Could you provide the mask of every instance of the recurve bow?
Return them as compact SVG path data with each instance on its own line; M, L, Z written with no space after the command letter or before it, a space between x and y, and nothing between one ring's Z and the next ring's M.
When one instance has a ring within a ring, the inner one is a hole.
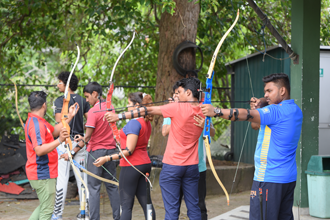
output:
M130 46L132 44L135 37L135 29L133 32L133 36L129 44L128 45L122 52L116 61L111 73L109 89L107 95L107 100L106 98L107 106L107 110L111 110L112 109L111 104L112 106L112 96L114 88L114 84L112 80L113 78L116 67L120 59L125 52ZM121 153L123 158L136 170L147 179L150 185L150 186L152 190L152 186L151 182L147 176L145 175L133 165L130 162L126 157L123 152L120 146L120 134L118 128L117 130L116 122L109 123L109 124L113 132L114 137L117 143L117 147Z
M226 38L237 22L239 17L239 11L237 11L237 15L235 20L234 22L224 35L218 44L216 49L214 53L208 70L206 82L205 98L203 104L211 104L212 87L212 83L214 72L214 67L218 53L220 50L221 46ZM203 134L204 143L205 143L206 152L210 167L215 177L219 184L222 188L226 196L227 200L227 204L229 205L229 196L227 191L217 174L212 161L210 146L211 140L210 133L211 117L207 116L205 119L205 122Z
M66 119L68 119L68 114L70 99L71 96L68 91L72 75L78 62L80 57L80 50L78 45L76 44L78 52L77 58L75 63L71 71L67 81L65 91L64 93L63 104L61 112L61 121L63 125L67 130L69 135L70 135L70 127L68 123L67 124ZM72 166L72 168L77 175L78 177L81 181L85 188L86 194L86 198L88 198L89 192L87 185L76 168L74 164L72 156L70 151L72 150L72 142L70 136L65 140L65 148L68 154L69 159Z

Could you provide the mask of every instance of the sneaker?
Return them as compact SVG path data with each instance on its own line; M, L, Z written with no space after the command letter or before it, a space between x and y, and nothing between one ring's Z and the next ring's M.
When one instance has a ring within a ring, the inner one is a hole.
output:
M52 214L51 220L62 220L62 216L60 215L58 216L54 214Z
M85 215L85 218L83 218L81 217L81 213L79 212L77 216L77 220L89 220L89 216L87 212Z

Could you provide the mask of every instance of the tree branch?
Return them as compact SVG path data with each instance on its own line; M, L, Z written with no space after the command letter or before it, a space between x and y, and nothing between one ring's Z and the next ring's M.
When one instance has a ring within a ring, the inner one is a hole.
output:
M157 8L156 4L152 4L154 5L154 15L155 19L158 24L160 23L160 19L157 17Z
M19 21L18 26L19 28L20 26L20 32L16 32L9 37L3 42L0 44L0 48L4 47L13 37L20 33L22 33L23 29L22 31L22 26L21 26L25 18L26 17L31 15L32 10L29 10L29 14L25 14L23 15L17 20L15 21Z
M299 62L299 58L298 54L296 54L286 42L283 38L278 32L276 28L273 26L268 18L256 4L254 1L255 0L247 0L248 4L250 5L259 17L267 27L270 31L271 33L277 40L282 46L282 47L293 61L296 64L300 63Z
M15 33L9 37L3 42L0 44L0 47L4 47L13 37L20 33L21 32L17 32Z

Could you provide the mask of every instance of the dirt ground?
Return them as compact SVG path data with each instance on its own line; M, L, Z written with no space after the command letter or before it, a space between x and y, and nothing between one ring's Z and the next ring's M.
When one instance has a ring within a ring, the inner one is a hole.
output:
M249 197L250 191L247 191L239 193L230 195L230 204L228 207L225 196L212 195L206 197L206 203L208 211L208 217L212 218L219 215L243 205L249 205ZM39 204L39 200L20 200L16 201L8 201L0 202L0 219L3 220L24 219L28 219L32 212ZM74 220L79 211L79 207L77 198L72 200L67 200L63 216L63 220ZM110 205L109 200L103 191L101 189L100 210L101 216L101 220L112 219L112 214ZM159 192L155 193L152 192L152 199L156 212L156 219L164 219L165 211L161 195ZM143 220L144 218L143 211L136 199L133 211L133 220ZM188 212L183 201L181 208L180 219L188 219L187 213Z

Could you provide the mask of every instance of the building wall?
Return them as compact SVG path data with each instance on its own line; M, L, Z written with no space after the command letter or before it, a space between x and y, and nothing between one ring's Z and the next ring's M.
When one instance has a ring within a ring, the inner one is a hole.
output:
M322 50L320 53L320 82L319 105L319 155L330 155L330 149L329 145L330 141L330 100L329 92L330 78L330 50Z
M234 73L232 76L232 100L239 101L249 101L254 96L259 98L264 96L262 79L263 77L273 73L285 73L290 76L290 66L291 64L290 59L282 60L283 61L273 59L265 55L263 63L263 55L260 54L249 58L237 62L231 65L232 70ZM232 131L231 144L234 155L234 161L238 161L244 141L244 137L246 136L242 154L241 162L253 164L254 162L254 153L257 141L258 131L253 130L250 126L247 130L249 123L247 122L232 122ZM275 58L287 58L288 56L283 49L279 47L266 52ZM248 102L244 103L233 103L231 107L238 108L250 108ZM250 80L248 68L249 68L251 76L251 83ZM252 82L252 90L250 83L251 85Z

